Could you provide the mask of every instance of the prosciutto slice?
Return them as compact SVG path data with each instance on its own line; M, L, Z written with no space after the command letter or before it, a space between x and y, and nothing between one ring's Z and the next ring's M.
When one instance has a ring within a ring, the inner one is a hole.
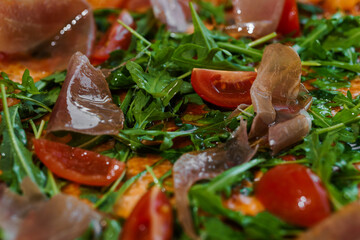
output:
M253 106L256 113L249 136L251 138L257 138L262 137L268 134L268 138L270 146L275 154L287 147L303 139L309 132L311 128L311 121L310 116L305 112L311 103L311 98L307 93L306 89L300 84L301 70L301 61L297 53L290 47L280 44L272 44L265 48L261 64L258 70L258 74L251 88L251 97Z
M260 37L275 31L277 27L280 20L284 4L284 0L256 0L258 1L250 0L232 0L233 6L233 12L235 24L227 28L229 31L237 33L247 36Z
M360 227L359 229L360 221L360 201L356 201L347 205L331 216L310 229L299 237L298 240L351 240L360 238Z
M92 11L86 0L2 0L0 3L0 51L8 55L21 55L23 60L24 55L35 57L42 59L52 59L52 64L53 70L65 68L70 58L76 51L80 51L86 55L90 55L95 35L95 26Z
M175 32L186 32L189 26L187 19L190 15L190 10L188 4L188 0L150 0L153 10L154 14L162 23L166 24L169 30Z
M175 191L175 198L179 220L188 236L194 239L198 238L194 230L191 214L189 207L188 192L192 185L196 182L203 179L210 179L215 177L227 169L248 161L254 156L257 150L257 147L253 148L250 147L248 140L245 121L241 121L240 127L235 132L234 136L225 144L205 151L188 153L181 156L176 162L173 168L174 183Z
M90 206L71 196L59 194L48 200L39 191L29 178L24 178L22 185L24 195L20 196L12 192L3 185L0 188L0 225L5 231L6 235L6 239L27 240L63 240L74 239L81 236L86 229L88 228L91 221L94 225L95 229L101 230L100 222L102 218L100 214L94 211Z
M71 131L91 135L110 135L117 134L123 126L124 116L120 108L113 103L110 90L104 76L101 71L94 68L90 63L87 57L77 51L71 59L67 71L67 75L49 121L47 129L48 132L57 131Z

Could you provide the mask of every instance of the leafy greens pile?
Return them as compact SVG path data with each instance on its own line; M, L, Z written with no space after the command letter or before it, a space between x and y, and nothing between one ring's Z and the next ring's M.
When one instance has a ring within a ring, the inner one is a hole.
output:
M201 16L210 21L223 22L223 6L217 7L202 2L200 17L192 7L194 34L171 33L156 21L151 11L133 16L137 22L137 31L133 31L132 44L127 51L119 50L112 52L110 59L100 67L113 69L107 79L115 102L122 110L126 117L124 129L116 136L92 137L74 134L71 145L89 149L112 138L116 141L115 148L102 153L125 162L135 154L150 153L158 154L174 163L183 153L209 148L227 140L232 132L239 124L238 118L229 119L230 112L207 103L199 114L189 114L186 110L188 105L204 105L203 101L194 91L190 83L191 69L198 68L252 71L261 59L264 43L274 41L275 33L252 42L249 38L234 39L218 30L209 31L204 25ZM314 89L310 93L314 100L310 113L313 119L313 128L302 144L279 154L300 156L296 162L310 167L322 180L329 194L334 208L339 209L346 204L357 199L360 176L354 165L360 161L360 144L359 131L360 97L353 98L349 91L345 96L336 89L349 88L352 81L360 74L359 55L360 17L336 14L329 19L320 19L316 16L318 9L300 5L301 9L306 9L301 19L304 26L302 37L281 39L285 42L292 42L303 63L302 81L311 84ZM38 121L52 110L67 72L58 72L35 83L29 72L25 70L21 84L11 81L6 73L2 72L0 77L2 105L0 132L2 139L1 146L0 179L5 182L15 191L20 191L20 184L24 176L29 176L43 192L53 197L67 182L56 178L39 161L34 161L28 146L27 133L39 138L46 123ZM260 151L252 161L228 170L209 182L196 184L189 193L197 229L204 239L278 239L297 235L302 229L289 225L267 212L263 212L255 216L247 216L223 207L222 196L229 196L232 191L239 191L247 196L253 193L253 187L238 188L244 180L254 181L256 171L266 172L271 167L287 163L278 156L271 156L267 151ZM92 201L95 207L105 212L111 212L114 204L132 183L156 166L159 162L132 178L125 180L124 176L107 189L83 188L81 197ZM120 232L122 220L108 220L107 227L101 236L92 236L92 228L80 239L111 239ZM110 25L106 18L118 10L95 10L96 22L100 31L105 31ZM174 148L174 138L185 137L191 140L191 144L181 148ZM253 113L251 106L241 115L251 124ZM21 100L16 106L7 107L7 97ZM175 232L174 239L187 239L178 226ZM168 131L166 123L171 121L175 124L177 131ZM172 175L170 171L156 181L161 184ZM198 215L199 209L207 214ZM243 231L233 230L234 225ZM160 143L148 145L149 141Z

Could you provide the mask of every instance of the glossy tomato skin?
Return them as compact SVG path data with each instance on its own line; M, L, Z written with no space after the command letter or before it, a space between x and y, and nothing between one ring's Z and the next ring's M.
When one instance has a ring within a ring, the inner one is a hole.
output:
M95 152L85 150L78 148L68 146L68 145L43 139L35 139L33 141L35 152L42 163L56 175L62 178L81 184L93 186L107 186L109 185L121 176L125 168L125 164L117 160L99 154Z
M285 0L284 6L281 18L277 28L277 32L285 35L289 34L293 34L293 36L299 36L300 34L300 26L297 7L296 0Z
M257 75L257 72L230 71L226 71L203 69L194 68L192 72L191 79L191 83L193 87L197 94L205 100L211 103L221 107L230 108L234 109L240 104L251 104L250 89Z
M157 187L154 187L146 193L139 201L126 221L121 235L119 240L169 240L172 238L173 230L173 222L172 209L169 201L164 193Z
M310 227L331 215L331 209L327 193L318 177L307 167L297 164L285 164L283 165L279 165L269 170L260 180L255 189L255 194L268 211L289 223L300 226L306 227Z
M111 52L119 49L126 50L129 48L131 41L132 34L124 27L119 23L115 21L108 31L98 43L95 47L91 58L91 62L96 65L96 64L100 64L107 60L110 56ZM120 20L132 28L137 27L130 13L124 10L119 14L118 20Z

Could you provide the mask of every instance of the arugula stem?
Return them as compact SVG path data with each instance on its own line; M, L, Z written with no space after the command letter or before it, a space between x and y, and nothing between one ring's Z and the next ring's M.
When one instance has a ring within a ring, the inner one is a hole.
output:
M187 72L178 77L177 79L183 79L191 75L192 73L192 71L188 71L190 72Z
M164 188L161 183L160 181L156 176L153 170L147 165L146 166L146 170L149 172L152 177L154 181L153 181L160 189L164 189Z
M9 94L8 97L15 98L23 100L30 101L34 103L43 108L49 112L53 112L51 111L53 110L44 104L36 100L26 96L23 96L19 94Z
M98 208L101 204L103 204L110 194L116 190L116 189L124 178L125 176L125 170L120 177L116 180L104 195L99 199L95 202L94 207L94 208Z
M358 116L353 119L346 121L342 123L337 124L326 128L317 129L316 132L316 133L321 134L333 131L339 130L346 127L347 123L348 124L354 123L360 121L360 116Z
M261 59L262 58L262 54L260 51L253 49L248 48L246 47L242 47L229 43L217 42L218 46L232 52L240 53L257 58Z
M3 121L5 121L5 125L8 131L8 133L10 138L10 142L13 148L16 152L23 167L25 172L30 178L33 182L37 183L36 179L31 170L26 163L26 158L23 154L23 153L19 147L10 118L10 114L7 102L7 98L5 86L4 84L0 84L2 101L3 105L4 118Z
M152 44L137 32L132 28L120 20L118 20L118 24L119 23L124 27L136 37L147 44L147 45L151 46Z
M269 34L263 37L251 42L248 44L247 45L247 46L252 47L254 47L262 44L276 37L278 33L274 32Z
M37 136L37 132L38 132L35 124L31 118L29 121L29 122L31 126L34 133L34 136Z
M310 113L323 123L327 126L330 127L331 125L327 122L326 122L322 116L318 114L310 108L309 111Z
M38 131L37 129L37 134L35 136L36 139L39 139L40 138L43 131L44 130L45 122L46 121L42 120L41 121Z

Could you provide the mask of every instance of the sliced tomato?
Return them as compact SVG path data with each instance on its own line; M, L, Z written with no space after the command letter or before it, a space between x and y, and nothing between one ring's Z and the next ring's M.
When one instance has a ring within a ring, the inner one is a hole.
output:
M288 222L299 226L308 227L312 226L331 215L331 210L328 195L319 178L307 167L297 164L285 164L283 165L279 165L269 170L260 180L255 189L255 195L265 207L270 212Z
M297 7L296 0L285 0L284 6L281 18L279 24L277 28L277 32L285 35L289 34L293 34L293 36L299 36L300 32L300 26Z
M78 148L68 146L68 145L43 139L37 139L33 140L35 152L42 163L49 168L51 172L60 177L77 183L93 186L106 186L110 184L120 177L125 168L125 164L117 160L99 154L95 152L85 150Z
M154 187L144 195L139 201L136 205L134 209L126 221L120 239L123 240L168 240L172 239L173 229L173 222L172 209L169 201L164 193L157 187Z
M124 27L119 23L116 20L111 27L95 47L91 58L91 62L96 65L96 64L100 64L105 61L110 57L110 53L116 50L120 49L125 50L129 48L131 41L132 34ZM120 14L118 18L120 20L132 28L136 27L135 23L130 13L124 10Z
M251 104L250 89L257 75L257 72L231 71L226 71L203 69L194 68L192 72L191 81L193 87L196 92L200 97L209 102L218 106L228 108L236 108L240 104Z

